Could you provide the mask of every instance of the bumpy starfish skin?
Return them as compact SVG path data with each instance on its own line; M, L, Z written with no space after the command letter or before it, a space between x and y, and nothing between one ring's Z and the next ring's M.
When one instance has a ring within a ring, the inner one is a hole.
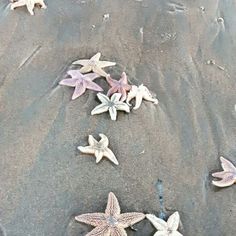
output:
M11 10L13 10L18 7L25 6L26 6L28 10L31 15L34 15L33 8L34 10L35 4L38 4L42 7L40 8L46 9L47 7L44 2L44 0L19 0L15 2L12 1L11 6Z
M76 60L78 61L73 62L73 64L78 64L83 66L80 70L81 73L86 73L92 71L100 75L100 76L107 77L108 74L102 69L102 68L110 66L113 66L117 64L115 62L103 61L99 61L100 57L101 57L101 53L99 52L90 59Z
M110 96L115 93L119 93L122 94L120 101L125 101L127 97L127 91L130 91L131 87L132 86L128 84L127 76L125 72L123 72L119 81L112 79L110 75L106 76L108 77L106 78L108 83L111 87L108 91L107 96Z
M94 115L103 113L109 111L109 112L111 119L112 120L116 120L117 114L117 110L125 111L125 112L129 113L130 111L129 106L125 103L121 101L120 100L121 94L117 93L113 94L110 100L106 95L99 93L98 92L97 96L99 100L103 103L97 106L91 111L91 115Z
M134 108L133 108L134 110L138 109L141 105L143 99L149 101L153 102L154 104L158 104L158 100L152 96L147 87L142 84L143 85L138 86L132 85L132 87L129 93L128 94L126 102L130 105L129 101L130 102L134 97L136 99Z
M147 214L146 217L154 226L158 231L153 235L156 236L182 236L182 234L177 231L178 227L179 227L180 217L178 212L175 212L175 213L171 215L167 221L167 222L161 219L156 217L156 216L151 214Z
M89 135L88 142L89 142L89 146L84 147L80 146L77 148L83 153L91 154L95 155L96 159L96 163L99 163L104 156L107 158L116 165L118 165L119 164L113 152L108 148L109 142L108 138L104 134L100 134L98 135L102 138L101 139L98 143L97 139L96 141L92 135Z
M86 234L86 236L127 236L127 234L125 230L125 228L129 227L137 223L145 218L145 215L142 213L133 212L129 213L125 213L121 214L119 203L114 193L110 192L108 197L108 201L105 213L93 213L83 214L75 217L75 219L79 222L80 222L91 225L95 227L97 227L90 232L91 233Z
M218 181L212 181L212 184L218 187L227 187L233 185L235 182L236 184L236 167L229 161L223 157L220 157L221 163L221 165L223 169L223 171L214 173L211 175L214 177L222 179Z
M76 87L72 96L72 101L80 96L88 89L96 91L103 91L103 90L100 86L93 82L93 80L99 77L101 77L95 73L91 73L84 75L79 72L79 70L71 70L66 73L72 77L69 79L65 79L59 82L61 83L58 84L72 87Z

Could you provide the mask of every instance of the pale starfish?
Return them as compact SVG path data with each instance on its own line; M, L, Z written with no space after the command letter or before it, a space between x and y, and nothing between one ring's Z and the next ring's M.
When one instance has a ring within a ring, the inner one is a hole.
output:
M212 181L212 184L218 187L227 187L233 185L235 182L236 184L236 167L229 161L223 157L220 157L221 163L221 165L223 169L223 171L214 173L211 175L214 177L222 179L218 181Z
M96 91L103 91L103 90L100 86L93 82L93 80L99 77L101 77L95 73L89 73L84 75L79 72L79 70L71 70L66 73L72 77L69 79L64 79L58 84L72 87L76 87L72 96L72 100L73 100L80 96L88 89Z
M158 100L152 96L147 87L142 84L141 85L137 87L138 86L133 85L129 93L128 94L126 102L130 105L130 99L131 101L134 97L136 99L134 108L133 109L135 110L139 108L141 104L143 99L149 101L153 102L154 104L158 104Z
M110 66L113 66L117 64L115 62L103 61L99 61L100 57L101 57L101 53L99 52L91 58L90 59L86 59L78 60L72 63L74 64L78 64L83 66L80 70L81 73L86 73L92 71L102 76L106 77L108 75L102 68Z
M127 76L125 72L123 72L119 81L112 79L110 75L109 75L106 77L107 81L111 87L108 91L107 94L107 96L110 96L115 93L119 93L122 94L120 101L125 101L127 97L127 91L130 91L131 87L132 86L128 84Z
M117 114L117 110L125 111L125 112L129 113L130 111L129 106L125 103L121 101L120 102L121 95L120 93L116 93L112 95L110 99L105 95L101 93L98 93L97 96L99 100L103 103L97 106L91 111L91 115L100 114L109 111L109 112L111 119L112 120L116 120Z
M107 206L105 212L106 213L90 213L77 216L75 218L77 221L97 227L90 232L91 233L86 234L86 236L127 236L125 229L137 223L145 218L145 215L142 213L133 212L129 213L125 213L121 214L119 203L114 193L110 192L108 198Z
M154 226L158 231L153 235L156 236L182 236L182 234L177 231L178 227L179 227L180 217L178 212L174 212L168 219L167 222L161 219L156 217L156 216L151 214L147 214L146 217Z
M92 135L89 135L88 142L89 142L89 146L84 147L80 146L77 148L83 153L91 154L95 155L96 159L96 163L99 163L104 156L106 157L112 162L117 165L119 164L113 152L108 148L109 142L108 137L103 134L99 134L99 135L101 138L99 142L97 140L96 141Z
M18 7L25 6L26 6L28 10L31 15L34 15L34 11L33 10L35 6L35 4L38 4L42 7L40 8L46 9L47 7L44 2L44 0L20 0L16 1L12 1L11 6L11 10L13 10Z

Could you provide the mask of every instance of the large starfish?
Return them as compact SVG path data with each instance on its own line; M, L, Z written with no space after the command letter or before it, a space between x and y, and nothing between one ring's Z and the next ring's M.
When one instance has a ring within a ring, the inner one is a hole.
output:
M158 100L152 96L147 87L142 84L141 85L137 87L138 86L133 85L129 93L128 94L126 102L130 105L129 103L134 97L136 100L135 105L133 109L135 110L139 108L141 105L143 99L149 101L153 102L154 104L158 104Z
M93 80L99 77L101 77L95 73L89 73L84 75L79 72L79 70L71 70L66 73L72 77L69 79L65 79L59 82L61 83L58 84L72 87L76 87L72 96L72 100L73 100L80 96L88 89L96 91L103 91L103 90L100 86L93 82Z
M12 1L11 6L11 10L13 10L18 7L25 6L26 6L28 10L31 15L34 15L34 11L33 10L35 6L35 4L38 4L42 7L40 8L46 9L47 7L44 2L44 0L20 0L16 1Z
M233 185L235 182L236 184L236 167L229 161L223 157L220 157L221 165L223 169L223 171L214 173L211 175L214 177L222 179L218 181L212 181L212 184L218 187L227 187Z
M120 93L116 93L112 95L110 99L105 95L101 93L98 93L97 96L99 100L103 103L97 106L91 111L91 115L94 115L103 113L109 111L109 112L111 119L112 120L116 120L117 114L117 110L125 111L125 112L129 113L130 111L129 106L125 103L121 101L120 100L121 95Z
M95 155L96 159L96 163L99 163L104 156L106 157L112 162L117 165L119 164L113 152L108 148L109 142L108 138L104 134L100 134L98 135L102 138L101 139L98 143L97 139L96 141L92 135L89 135L88 142L89 142L89 146L84 147L80 146L77 148L83 153L91 154Z
M132 86L128 84L127 76L125 72L123 72L119 81L112 79L110 75L109 75L106 77L107 81L111 87L108 91L107 94L107 96L110 96L115 93L119 93L122 94L120 101L125 101L127 97L127 91L130 91L131 87Z
M115 62L103 61L99 61L100 57L101 57L101 53L99 51L98 53L89 59L84 59L73 62L73 64L78 64L83 66L80 70L81 73L86 73L92 71L100 75L100 76L107 77L108 74L102 69L102 68L110 66L113 66L117 64Z
M146 217L154 226L158 231L153 235L156 236L182 236L182 234L177 231L178 227L179 227L180 217L178 212L176 212L170 216L167 221L167 222L161 219L156 217L156 216L151 214L147 214Z
M137 223L145 218L145 215L142 213L133 212L129 213L125 213L121 214L119 203L114 193L110 192L108 198L107 206L105 212L106 213L93 213L83 214L75 217L76 220L83 223L91 225L95 227L97 227L90 232L91 233L86 234L86 236L127 236L125 229Z

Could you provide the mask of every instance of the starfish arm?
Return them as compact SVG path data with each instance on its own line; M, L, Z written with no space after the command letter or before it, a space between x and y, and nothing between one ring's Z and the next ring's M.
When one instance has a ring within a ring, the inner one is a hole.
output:
M26 5L26 1L24 0L19 0L21 1L11 3L11 10L13 10L18 7L20 7Z
M169 235L167 231L160 231L156 232L153 236L168 236Z
M129 107L126 103L122 102L117 102L115 105L117 110L118 110L124 111L128 113L130 112L130 108Z
M87 65L83 66L83 67L79 69L80 73L87 73L91 71L92 71L92 67L90 65Z
M137 94L136 96L135 105L133 109L136 110L141 106L142 100L143 99L142 94Z
M117 111L115 107L113 106L109 108L109 115L110 113L111 120L116 120L117 116Z
M127 234L125 230L122 228L115 227L111 228L111 235L114 236L127 236Z
M236 167L229 161L223 157L221 155L220 159L221 161L221 165L224 170L227 171L235 172L236 174Z
M125 72L123 72L121 76L120 82L124 84L128 84L128 81L127 76Z
M100 76L107 77L108 74L102 69L98 66L96 65L92 67L93 72L94 72L100 75Z
M115 62L103 61L98 61L97 63L98 67L102 68L116 65L116 63Z
M126 88L120 87L119 92L122 96L121 95L120 101L124 102L125 101L127 97L127 93L125 89Z
M103 113L108 111L109 107L105 104L101 104L97 106L91 111L91 115L94 115Z
M110 192L108 196L108 200L107 205L105 212L106 215L109 216L115 216L115 217L119 215L120 213L120 208L118 200L115 195L114 193Z
M94 154L95 154L96 159L96 163L98 163L102 160L103 156L104 156L103 151L99 150L96 150Z
M109 143L109 141L106 135L102 134L99 134L99 135L101 139L99 142L102 146L103 147L108 147Z
M92 81L95 80L95 79L100 77L101 76L95 73L89 73L84 75L83 75L85 79L88 79Z
M90 61L94 61L98 62L101 56L101 53L99 52L96 54L92 57L91 57Z
M91 135L89 135L88 141L90 146L94 146L98 144L98 141Z
M118 90L119 89L115 86L111 88L110 88L107 93L107 95L108 97L117 92Z
M81 79L83 78L83 74L81 74L79 70L71 70L67 71L67 74L71 76L72 78Z
M90 60L83 59L85 60L78 60L73 62L72 64L77 65L77 64L80 65L85 66L89 64Z
M59 84L60 85L68 86L71 87L75 87L76 86L76 82L79 80L76 79L64 79L60 81Z
M168 226L167 227L167 222L165 222L165 221L161 219L156 217L155 215L151 214L147 214L146 217L154 226L157 230L167 230Z
M122 95L123 94L118 93L114 93L111 97L111 101L116 103L117 102L119 101Z
M107 75L106 80L108 84L112 87L117 86L117 84L120 83L116 80L112 79L110 75Z
M184 236L182 234L177 231L175 231L171 233L170 236Z
M229 172L227 173L226 173L223 179L219 181L212 181L212 184L218 187L227 187L233 185L235 182L236 184L236 178L234 174Z
M75 217L75 220L82 223L88 224L95 227L103 225L107 224L106 223L106 217L104 213L90 213L86 214L83 214Z
M158 99L155 98L146 93L143 94L143 99L145 99L147 101L153 102L154 104L158 104Z
M105 104L110 103L110 99L105 95L101 93L98 93L97 96L100 101Z
M112 235L110 233L110 229L109 227L105 225L106 226L103 226L97 227L87 234L84 236L108 236Z
M169 228L173 231L177 231L178 227L179 227L180 217L178 212L173 213L168 219L167 222L168 228Z
M126 103L129 105L131 105L130 102L135 96L133 94L129 93L128 94L126 99Z
M26 5L27 9L31 15L34 15L33 9L34 9L35 2L33 1L27 1Z
M106 157L112 162L116 165L119 165L118 161L115 156L113 152L108 148L107 147L104 151L103 155Z
M118 225L124 228L130 227L131 226L141 221L145 218L145 214L141 213L133 212L129 213L124 213L119 216L118 221Z
M100 87L100 86L95 83L91 81L86 80L85 82L84 80L86 88L94 91L100 91L100 92L104 90Z
M227 172L223 171L219 172L212 173L212 176L218 178L224 178L224 177Z
M82 84L80 84L76 86L74 92L72 96L72 100L74 100L80 96L86 91L86 87Z
M87 146L83 147L84 146L78 146L78 150L82 152L83 153L90 154L94 154L95 153L95 149L91 146Z

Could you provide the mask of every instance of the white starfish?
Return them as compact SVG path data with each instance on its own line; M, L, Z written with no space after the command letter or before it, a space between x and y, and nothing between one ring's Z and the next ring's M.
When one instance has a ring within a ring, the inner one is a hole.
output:
M83 66L80 70L81 73L87 73L91 71L100 75L101 76L107 77L108 74L102 69L102 68L110 66L113 66L117 64L115 62L103 61L99 61L100 57L101 57L101 53L99 51L98 53L89 59L84 59L73 62L73 64L78 64Z
M136 99L134 108L133 109L135 110L139 108L141 104L143 99L149 101L153 102L154 104L158 104L158 100L152 96L150 92L147 87L142 84L141 85L137 87L138 86L133 85L129 93L128 94L127 99L126 101L128 105L132 105L129 102L134 98Z
M130 111L130 109L128 105L120 100L121 96L123 96L119 93L116 93L111 96L111 99L105 95L101 93L98 93L97 96L99 100L103 103L97 106L91 111L91 115L94 115L103 113L109 111L109 112L111 119L112 120L116 120L117 114L117 110L125 111L125 112L129 113Z
M179 228L180 217L178 212L176 212L170 216L167 221L167 222L161 219L156 217L156 216L151 214L147 214L146 217L154 226L158 231L153 235L156 236L184 236L176 230Z
M42 7L40 8L46 9L47 7L44 2L44 0L17 0L19 1L12 2L11 5L11 10L13 10L18 7L25 6L26 6L28 10L31 15L34 15L33 8L34 10L35 4L38 4Z
M91 154L95 155L96 159L96 163L99 163L104 156L106 157L112 162L116 165L118 165L119 164L113 152L108 148L109 142L108 137L103 134L99 134L99 135L101 138L99 142L91 135L89 135L88 142L89 142L89 146L84 146L86 147L79 146L78 149L83 153Z
M212 181L212 184L218 187L227 187L233 185L235 182L236 184L236 167L229 161L223 157L220 157L221 163L221 165L223 169L224 170L220 172L216 172L211 175L214 177L222 179L218 181Z

